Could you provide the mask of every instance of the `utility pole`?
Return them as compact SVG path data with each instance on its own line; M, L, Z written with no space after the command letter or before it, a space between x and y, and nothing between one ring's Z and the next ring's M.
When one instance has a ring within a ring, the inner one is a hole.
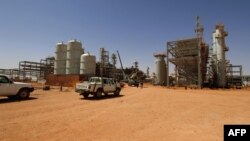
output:
M203 42L203 33L204 29L201 24L200 22L200 18L198 15L196 18L196 25L195 32L198 39L198 65L197 63L198 67L198 87L200 88L202 87L202 83L201 68L201 46Z
M117 49L117 54L120 62L123 75L123 79L126 80L127 79L124 71L123 68L122 62L120 56L119 51Z

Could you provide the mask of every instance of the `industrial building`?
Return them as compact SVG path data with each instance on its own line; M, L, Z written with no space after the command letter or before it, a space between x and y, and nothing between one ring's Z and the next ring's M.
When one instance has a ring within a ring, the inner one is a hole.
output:
M62 42L57 43L56 46L55 56L54 69L54 74L51 74L47 76L46 80L47 80L46 84L51 85L74 86L76 82L87 80L89 77L93 76L97 76L112 77L117 79L121 79L120 78L122 71L116 68L117 56L113 53L110 57L109 53L110 52L104 49L106 48L100 48L99 52L100 52L99 62L98 60L97 62L96 56L85 52L81 42L76 40L71 40L66 44Z
M197 17L196 22L196 29L195 27L196 37L191 38L173 41L171 41L167 42L166 58L167 66L166 76L167 86L173 85L180 86L195 85L201 88L205 81L207 72L208 52L208 45L204 42L203 37L203 33L204 29L201 24L200 21L199 17ZM169 65L171 62L174 66L175 73L174 78L174 82L170 82L169 71Z
M156 84L163 84L165 81L167 86L195 86L200 88L206 86L214 87L218 87L222 88L230 86L242 86L243 84L243 78L247 78L242 76L242 66L229 64L230 61L226 59L226 53L230 49L226 46L225 39L229 34L224 29L224 24L219 24L215 25L215 29L212 35L212 44L210 48L203 38L203 33L204 29L200 22L200 18L198 16L196 20L196 25L195 29L196 37L191 38L172 41L167 42L166 47L167 48L165 53L153 54L156 59L155 63L156 67ZM174 65L174 75L172 79L169 74L169 69L170 63ZM164 59L166 56L166 62ZM244 79L246 81L249 79Z
M204 44L206 43L201 43L199 38L190 38L192 39L187 39L168 42L167 45L167 68L169 68L169 64L169 63L173 63L175 66L175 84L179 86L186 85L196 85L201 86L204 81L205 81L208 53L208 47ZM167 77L167 84L169 86L169 81L169 77ZM169 75L169 69L167 71L167 76Z
M67 45L62 42L61 43L57 43L56 47L55 58L55 62L54 73L55 75L60 74L79 74L80 72L80 60L81 56L84 52L81 42L76 40L70 40Z
M17 69L0 69L0 74L3 74L8 76L13 79L23 81L37 81L45 79L48 75L53 74L54 68L54 62L55 58L53 57L48 57L44 59L40 59L40 62L28 61L20 61Z
M234 86L240 87L244 85L249 85L250 76L243 75L243 69L242 65L236 65L230 64L230 60L227 60L226 53L230 49L226 44L225 39L228 35L223 24L216 24L212 35L212 42L210 46L204 41L203 36L204 29L200 22L200 18L198 16L196 19L195 31L196 35L191 38L169 41L166 44L166 51L159 53L154 53L156 70L153 77L153 84L171 86L194 86L199 88L206 87L217 87L222 88ZM18 69L0 69L0 74L5 74L14 79L25 80L33 80L37 81L42 80L46 80L46 84L51 85L70 86L74 86L76 82L86 80L92 76L97 76L112 77L118 80L122 80L126 81L129 79L143 80L146 75L138 69L138 63L136 60L132 67L123 69L122 63L118 50L117 54L121 65L121 69L116 68L117 58L116 54L112 53L111 56L105 48L100 48L99 53L99 60L97 60L96 56L85 51L82 42L74 39L66 43L62 42L57 43L55 47L55 56L42 59L38 62L28 61L20 61ZM174 69L174 73L170 75L170 65L173 65ZM147 77L149 77L149 67L147 70Z
M52 85L73 86L74 86L76 82L83 80L86 80L88 76L92 76L96 74L96 58L95 56L88 53L84 53L84 49L81 42L75 39L74 40L70 40L67 44L60 42L56 44L55 58L54 67L54 74L51 74L47 76L46 80L47 80L46 84Z

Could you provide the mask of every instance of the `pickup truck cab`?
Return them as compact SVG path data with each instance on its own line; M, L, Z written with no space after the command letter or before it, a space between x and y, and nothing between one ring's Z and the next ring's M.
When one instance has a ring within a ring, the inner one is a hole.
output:
M8 78L8 77L4 75L0 75L0 96L6 96L10 98L20 98L22 99L29 98L30 94L30 92L34 91L34 89L31 84L18 82L14 82Z
M112 78L98 77L92 77L88 80L90 81L85 81L81 83L77 83L75 89L75 91L81 95L83 95L86 99L90 94L93 95L95 96L93 97L100 98L102 95L103 92L106 96L108 93L112 93L117 96L121 93L120 92L121 88L119 83L114 81Z

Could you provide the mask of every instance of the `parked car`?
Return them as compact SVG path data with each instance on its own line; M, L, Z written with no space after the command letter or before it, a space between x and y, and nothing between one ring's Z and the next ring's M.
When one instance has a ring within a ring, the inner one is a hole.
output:
M4 75L0 75L0 96L7 96L9 98L19 98L24 99L29 98L31 92L35 90L34 89L32 85L28 83L16 82L13 81L6 76Z

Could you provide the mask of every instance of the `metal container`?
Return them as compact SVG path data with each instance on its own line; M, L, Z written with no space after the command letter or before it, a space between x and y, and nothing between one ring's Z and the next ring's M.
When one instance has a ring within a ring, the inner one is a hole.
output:
M214 69L212 70L215 70L214 75L215 76L217 80L216 81L216 85L219 87L225 87L226 85L226 65L225 56L225 52L227 48L225 44L225 37L229 34L225 31L224 30L224 25L223 25L220 24L215 26L215 30L212 35L213 42L212 47L212 53L213 53L212 57L214 64Z
M76 40L72 40L68 42L67 51L66 69L66 74L79 74L80 72L80 58L81 56L84 52L84 50L83 50L81 42Z
M56 45L55 59L54 66L54 74L65 74L66 70L66 66L67 50L67 45L62 42L58 43Z
M161 85L165 85L166 83L166 63L164 59L166 57L163 55L155 55L156 59L155 61L156 69L156 82L154 83Z
M96 71L96 56L88 54L83 54L81 55L80 68L80 74L89 75L95 75Z

